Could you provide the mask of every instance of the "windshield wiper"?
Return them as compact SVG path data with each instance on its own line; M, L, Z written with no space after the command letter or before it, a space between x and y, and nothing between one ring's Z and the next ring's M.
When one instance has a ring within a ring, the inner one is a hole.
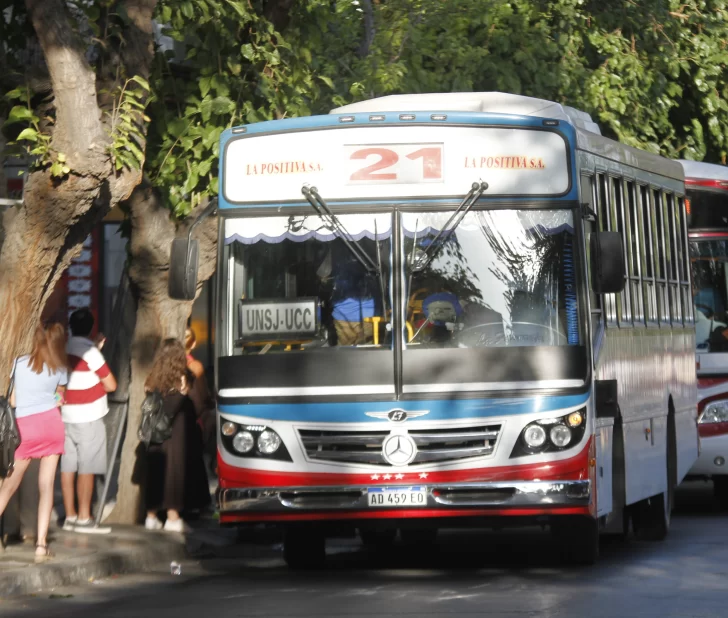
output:
M338 233L348 249L364 268L369 275L377 275L380 281L380 291L382 299L382 306L385 316L387 309L384 277L378 238L375 219L375 239L377 250L378 264L362 249L358 246L344 226L315 188L305 184L301 190L305 198L324 221L328 223L329 227Z
M413 259L411 267L413 272L422 272L436 256L439 251L446 243L472 207L488 188L488 182L482 182L473 183L470 190L453 214L448 220L429 245L420 255L414 258L414 253L417 247L413 245Z
M358 260L368 273L372 274L376 274L378 270L377 266L370 256L359 247L355 243L353 239L346 229L320 195L315 187L304 185L301 190L303 195L324 221L328 223L329 227L338 233L341 238L354 257Z

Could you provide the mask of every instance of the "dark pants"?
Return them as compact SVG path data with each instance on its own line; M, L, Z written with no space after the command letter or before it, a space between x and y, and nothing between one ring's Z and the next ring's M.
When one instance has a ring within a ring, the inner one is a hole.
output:
M35 537L37 532L37 521L39 496L38 479L40 460L32 458L18 489L9 502L3 516L3 536L16 536Z

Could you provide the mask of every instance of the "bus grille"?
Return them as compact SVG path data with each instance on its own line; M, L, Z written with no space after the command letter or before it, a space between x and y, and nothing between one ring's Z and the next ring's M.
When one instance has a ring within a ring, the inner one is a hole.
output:
M408 430L408 433L417 446L418 452L411 465L438 462L458 461L464 459L492 455L501 427L497 424L441 429ZM299 429L299 433L308 458L315 461L341 462L388 466L382 455L382 445L385 438L390 435L390 431L312 430Z

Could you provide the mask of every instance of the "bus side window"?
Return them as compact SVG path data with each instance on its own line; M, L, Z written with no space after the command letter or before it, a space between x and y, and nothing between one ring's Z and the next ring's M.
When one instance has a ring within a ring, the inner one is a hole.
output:
M619 232L622 238L623 249L625 264L629 270L628 229L625 218L625 211L623 185L623 179L612 177L610 184L611 220L612 224L609 230ZM618 323L620 327L629 327L633 326L633 318L632 297L631 290L629 285L625 285L624 291L616 294L616 304Z
M591 285L591 269L590 238L591 234L597 231L598 222L583 220L584 238L586 249L587 279L587 285L591 315L592 332L591 333L593 342L602 327L604 319L602 307L602 300L601 296L595 293ZM594 176L583 174L581 176L581 202L588 205L589 208L599 216L596 206L597 202L597 188Z
M641 248L641 267L645 308L645 319L648 326L657 324L657 312L656 289L654 277L654 261L652 215L650 200L649 188L644 185L638 185L638 195L639 203L638 209L639 215L639 237Z
M634 311L634 325L645 325L645 313L643 291L641 279L640 244L639 221L639 213L637 207L636 186L633 180L628 180L624 182L626 220L628 235L626 241L629 253L627 262L628 276L628 284L631 293Z
M678 268L680 256L679 256L677 238L675 224L676 200L674 194L665 192L663 195L666 215L664 220L666 228L665 235L669 242L667 246L667 260L671 316L673 325L682 325L683 319L683 314L680 296L680 288Z
M652 209L654 213L653 226L653 238L657 241L653 244L657 250L655 263L656 269L656 274L658 306L658 315L660 324L670 324L670 313L668 287L668 280L667 265L668 253L667 240L665 236L664 213L664 202L662 192L658 189L651 189Z
M610 206L610 190L608 182L608 178L605 173L599 172L596 175L596 201L597 207L595 210L598 214L598 227L599 231L614 231L612 215L612 210ZM616 326L618 323L618 300L615 294L605 294L603 297L603 304L605 315L607 325L612 325Z
M678 272L680 284L683 313L683 320L684 324L689 325L694 322L693 303L691 291L689 274L690 270L689 253L687 242L686 226L687 213L684 197L676 197L677 205L675 215L675 219L678 253Z

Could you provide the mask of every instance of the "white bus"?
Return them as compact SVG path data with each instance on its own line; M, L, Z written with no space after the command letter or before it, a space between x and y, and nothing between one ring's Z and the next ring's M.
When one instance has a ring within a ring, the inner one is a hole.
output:
M399 532L404 543L432 542L439 527L549 524L569 560L588 563L597 559L599 531L621 531L631 520L640 536L661 540L668 531L673 491L697 458L695 347L684 207L684 184L681 164L607 140L586 114L549 101L498 93L387 96L334 110L330 115L258 123L226 130L220 143L219 240L216 343L216 373L221 521L225 526L267 522L285 526L285 556L291 566L313 565L324 560L326 536L357 529L365 543L388 545ZM178 297L195 288L195 246L181 242L182 261L173 260L171 287Z
M728 509L728 389L728 270L726 266L728 259L728 166L690 161L681 161L684 168L688 204L688 229L689 233L696 321L696 343L698 386L699 431L701 438L701 451L699 459L690 471L690 477L713 479L715 495L722 509Z

